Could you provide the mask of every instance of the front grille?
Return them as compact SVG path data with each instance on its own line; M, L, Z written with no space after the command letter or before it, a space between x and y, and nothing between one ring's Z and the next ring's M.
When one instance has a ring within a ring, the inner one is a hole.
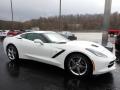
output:
M108 68L112 67L113 66L115 61L111 61L108 66Z

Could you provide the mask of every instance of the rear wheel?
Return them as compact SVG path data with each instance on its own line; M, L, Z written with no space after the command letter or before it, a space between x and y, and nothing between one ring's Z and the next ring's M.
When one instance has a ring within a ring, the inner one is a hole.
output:
M85 56L81 54L77 53L73 54L69 55L69 56L66 61L65 64L65 69L71 74L75 76L84 77L93 75L92 74L92 65L90 60L88 60L90 59Z
M8 58L12 61L17 60L19 59L18 52L15 46L13 45L8 45L7 50L7 54Z

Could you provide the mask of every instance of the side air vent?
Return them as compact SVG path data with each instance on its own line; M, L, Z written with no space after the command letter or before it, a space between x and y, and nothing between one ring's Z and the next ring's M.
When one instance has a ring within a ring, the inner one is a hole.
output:
M112 67L113 66L115 61L113 61L109 63L108 68Z

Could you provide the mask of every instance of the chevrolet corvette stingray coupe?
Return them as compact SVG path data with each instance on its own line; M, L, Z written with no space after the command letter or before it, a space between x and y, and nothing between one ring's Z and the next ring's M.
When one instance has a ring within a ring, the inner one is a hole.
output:
M112 53L102 46L96 43L88 41L70 41L59 34L55 32L51 31L31 31L33 32L29 32L23 33L19 35L11 37L6 37L3 43L4 47L4 50L10 60L16 60L16 61L20 59L30 60L34 60L40 62L56 66L60 68L65 69L66 72L79 77L84 77L97 74L101 74L109 72L112 70L114 70L116 68L114 63L116 58Z

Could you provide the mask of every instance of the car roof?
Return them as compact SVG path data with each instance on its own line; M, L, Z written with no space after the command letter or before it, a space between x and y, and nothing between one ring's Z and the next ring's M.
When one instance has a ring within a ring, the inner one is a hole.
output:
M21 34L15 36L18 36L29 33L57 33L53 31L32 31L30 32L25 32Z
M30 31L32 32L27 32L30 33L56 33L53 31Z

